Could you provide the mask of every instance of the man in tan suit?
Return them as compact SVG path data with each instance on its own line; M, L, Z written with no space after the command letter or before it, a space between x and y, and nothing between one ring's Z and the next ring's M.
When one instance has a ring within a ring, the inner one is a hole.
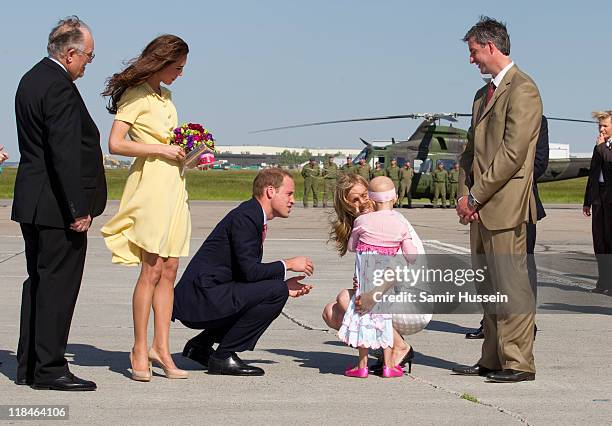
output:
M485 376L492 382L515 382L535 379L535 366L533 354L535 303L528 278L526 252L526 224L530 218L535 223L536 204L532 189L534 159L542 112L542 104L538 89L530 77L518 69L510 58L510 42L505 25L488 17L483 18L469 30L463 39L469 46L470 62L477 65L481 73L492 75L493 81L476 92L473 105L471 126L468 133L468 142L460 160L457 213L462 224L470 224L470 242L474 268L487 267L488 281L480 291L484 293L500 293L508 296L510 302L485 306L484 326L485 334L480 361L474 366L456 367L453 371L460 374Z

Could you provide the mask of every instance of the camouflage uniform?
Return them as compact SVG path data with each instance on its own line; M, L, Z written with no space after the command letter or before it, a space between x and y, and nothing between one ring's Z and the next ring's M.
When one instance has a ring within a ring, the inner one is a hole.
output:
M361 176L367 181L369 182L370 178L370 173L371 169L370 165L366 163L367 164L361 165L357 165L353 171L353 173L355 173Z
M441 194L442 200L442 207L446 207L446 187L448 179L448 174L446 170L442 169L442 170L437 169L432 172L432 177L434 186L434 190L433 207L437 207L438 199Z
M331 200L332 205L333 203L333 195L339 173L338 166L332 161L325 163L323 167L322 173L324 185L323 198L323 208L327 207L328 195Z
M414 172L412 168L407 168L403 167L400 172L400 187L398 201L398 205L401 206L404 198L407 197L408 199L408 206L411 207L412 200L411 191L412 179L414 175Z
M340 169L340 173L343 174L355 173L355 166L352 164L343 164Z
M385 169L385 175L390 178L393 182L398 199L399 201L399 188L400 176L401 170L399 166L395 165L391 165Z
M385 172L382 168L378 169L375 168L375 169L371 171L370 179L371 177L371 179L375 177L382 176L386 175L385 174Z
M448 180L449 184L449 202L450 206L455 207L456 203L456 199L458 187L459 177L459 170L454 170L454 169L449 172Z
M304 179L304 188L303 203L304 207L308 207L308 197L310 192L312 192L313 202L313 207L317 207L318 203L317 189L318 185L317 184L320 173L319 167L317 164L313 165L309 163L303 167L301 174Z

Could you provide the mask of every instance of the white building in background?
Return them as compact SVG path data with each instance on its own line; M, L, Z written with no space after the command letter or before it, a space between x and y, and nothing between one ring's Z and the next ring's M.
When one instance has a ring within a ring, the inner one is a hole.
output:
M283 151L287 150L300 153L307 150L314 156L336 155L339 151L343 157L349 156L354 157L362 150L360 149L338 148L320 148L298 147L260 146L262 145L216 145L215 150L219 153L255 155L280 155Z

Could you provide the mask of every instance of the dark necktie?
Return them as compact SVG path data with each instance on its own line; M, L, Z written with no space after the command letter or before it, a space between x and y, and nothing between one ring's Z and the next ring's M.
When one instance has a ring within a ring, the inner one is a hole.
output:
M487 90L485 106L487 106L494 94L496 88L493 82L494 81L491 81L488 86Z

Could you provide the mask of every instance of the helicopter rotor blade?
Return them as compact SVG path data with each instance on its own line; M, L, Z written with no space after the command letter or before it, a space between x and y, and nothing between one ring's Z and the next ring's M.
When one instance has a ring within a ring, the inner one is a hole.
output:
M248 132L251 134L258 133L281 130L314 126L342 123L368 121L387 120L407 118L418 118L421 116L418 114L405 114L401 115L396 115L376 117L362 118L352 119L338 120L318 122L292 125L280 127L264 129Z
M546 116L547 120L567 121L570 122L590 123L597 123L597 121L589 120L585 120L566 118L552 117Z
M596 122L598 121L567 118L552 117L546 116L547 120L565 121L569 122L588 123L598 123ZM471 114L465 114L455 113L457 114L453 114L457 117L470 117L473 115Z

